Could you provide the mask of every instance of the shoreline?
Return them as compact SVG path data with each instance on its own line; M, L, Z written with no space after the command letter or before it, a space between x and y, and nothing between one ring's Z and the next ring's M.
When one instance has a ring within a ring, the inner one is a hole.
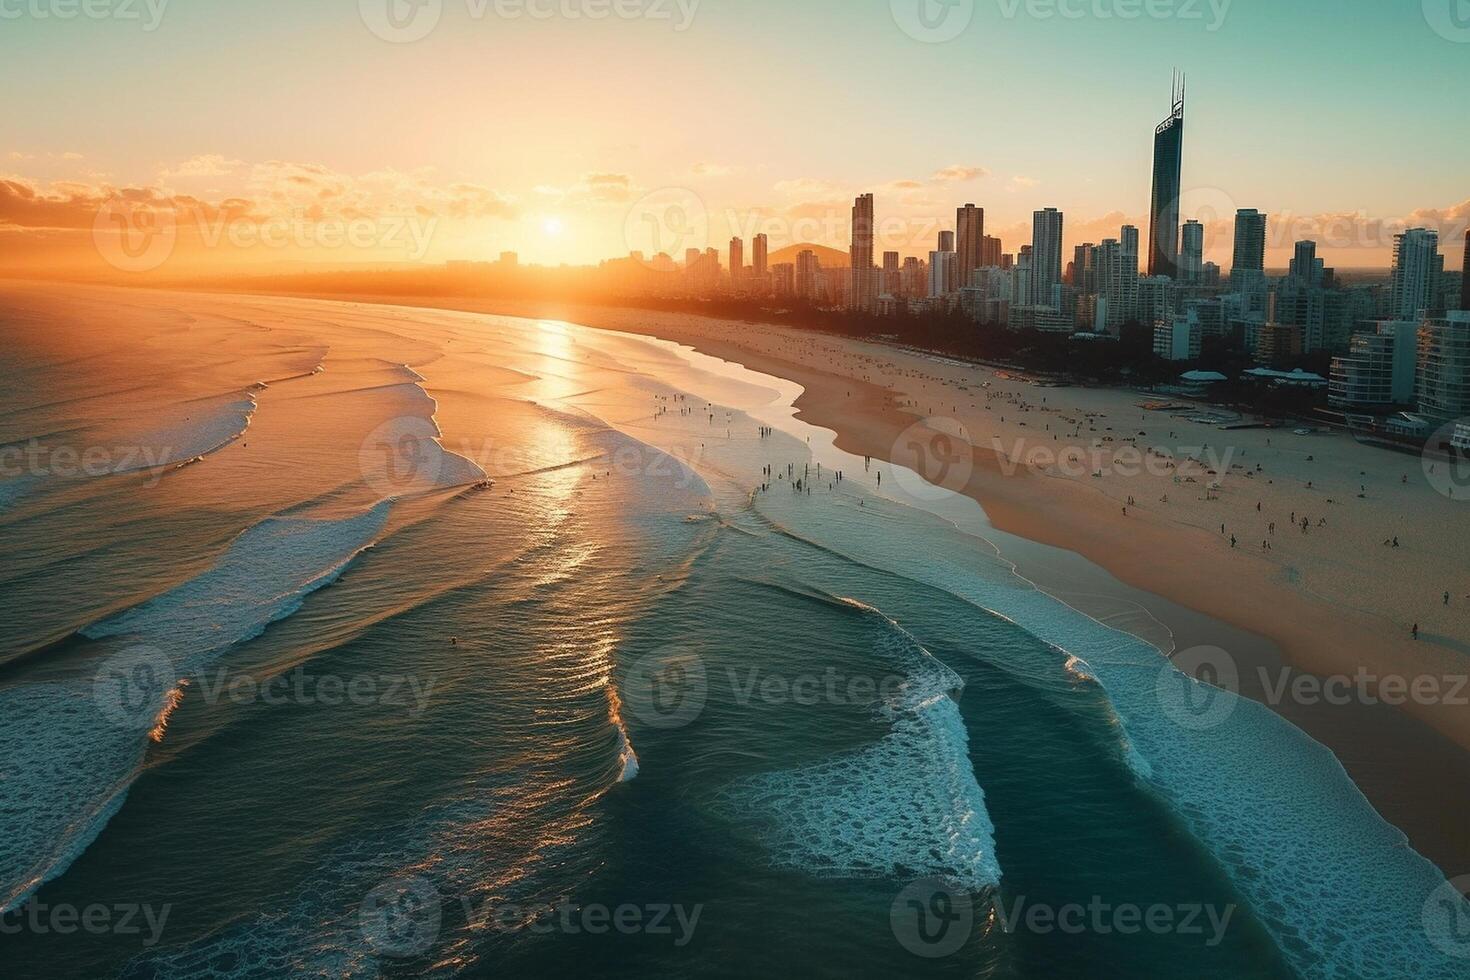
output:
M1139 504L1122 519L1110 481L1083 482L1010 465L999 439L1028 427L1009 414L1011 429L990 425L997 412L960 406L956 399L978 398L970 388L997 369L946 361L909 349L774 325L626 308L483 301L457 297L268 294L304 299L442 309L576 322L587 326L658 337L802 385L797 417L835 433L837 447L891 463L900 434L932 415L917 399L939 403L939 414L960 417L972 432L974 471L960 490L979 502L997 533L997 545L1021 576L1075 608L1164 648L1217 647L1228 651L1240 671L1239 693L1263 702L1331 750L1382 817L1405 833L1416 850L1452 877L1470 869L1470 828L1460 815L1470 811L1470 711L1450 705L1312 704L1266 696L1286 665L1320 676L1351 675L1358 670L1413 676L1430 672L1383 610L1357 610L1257 555L1230 546L1200 523L1153 506L1146 478L1137 478ZM1145 397L1114 389L1034 388L1013 380L1006 385L1007 398L1067 400L1071 394L1129 406ZM1062 411L1031 404L1022 413L1034 426ZM1448 631L1446 650L1426 631L1431 646L1454 662L1456 632ZM1165 627L1166 635L1127 612L1131 608ZM1149 418L1143 428L1154 429L1173 420ZM1408 524L1405 540L1423 525Z

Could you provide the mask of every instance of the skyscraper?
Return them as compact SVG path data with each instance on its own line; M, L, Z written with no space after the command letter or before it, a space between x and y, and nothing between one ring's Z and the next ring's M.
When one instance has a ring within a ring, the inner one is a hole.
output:
M795 287L796 295L805 299L816 299L818 282L820 274L820 264L816 255L810 248L799 252L795 266Z
M1137 227L1130 225L1123 225L1121 229L1120 236L1123 253L1132 255L1134 262L1134 276L1138 274L1140 257L1139 242L1139 231Z
M753 243L753 272L756 279L763 282L767 274L769 266L768 255L768 236L763 233L755 236Z
M1204 227L1199 221L1192 220L1185 223L1182 230L1179 269L1179 277L1190 283L1199 282L1203 276Z
M734 236L729 243L729 264L732 283L738 286L744 274L744 247L742 239Z
M1397 319L1417 319L1422 313L1437 314L1436 292L1440 277L1443 273L1443 258L1438 249L1438 231L1415 227L1395 236L1394 263L1390 299L1390 313Z
M874 268L874 198L871 193L857 197L852 210L852 241L850 253L850 282L849 304L853 309L864 310L873 309L876 305L876 296Z
M1463 266L1461 296L1460 309L1470 311L1470 231L1466 232L1465 249L1463 261Z
M1072 285L1080 295L1089 295L1097 292L1096 261L1096 246L1090 242L1075 246L1074 251Z
M1324 270L1324 262L1316 256L1316 241L1303 240L1296 243L1293 258L1289 264L1288 277L1307 285L1319 285L1322 279Z
M981 267L1001 267L1003 247L1000 239L987 235L982 238L981 259Z
M984 237L984 210L972 204L968 204L957 210L956 226L957 230L957 273L961 287L969 285L971 272L983 265L982 256Z
M1266 215L1254 209L1240 209L1236 216L1233 261L1231 276L1232 287L1241 292L1243 287L1251 290L1264 283L1264 257L1266 230Z
M902 284L901 277L900 252L895 251L885 251L883 257L883 272L881 289L883 293L892 296L900 296Z
M1055 208L1046 208L1033 214L1033 240L1032 245L1030 306L1052 306L1054 287L1062 282L1062 254L1063 214Z
M1176 73L1171 94L1171 115L1155 129L1154 147L1148 276L1162 275L1177 279L1177 263L1179 248L1179 200L1181 191L1185 96L1183 75Z
M945 230L938 233L938 249L930 253L929 266L929 296L936 297L947 295L955 290L957 277L955 244L956 236L954 232Z

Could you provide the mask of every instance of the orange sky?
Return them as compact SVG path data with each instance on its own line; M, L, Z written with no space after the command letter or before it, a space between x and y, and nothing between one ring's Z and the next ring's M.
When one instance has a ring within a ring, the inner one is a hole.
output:
M1146 226L1151 132L1168 111L1168 53L1191 70L1183 214L1206 219L1208 256L1228 268L1235 208L1256 207L1273 215L1267 262L1283 267L1297 238L1316 238L1328 262L1344 268L1386 267L1395 230L1420 224L1443 229L1448 263L1457 266L1470 208L1462 98L1466 50L1419 14L1373 0L1302 0L1299 6L1236 4L1218 24L1185 20L1068 20L1002 16L985 4L964 2L956 36L929 44L884 3L854 6L849 0L633 2L635 16L595 19L570 0L555 17L501 15L465 0L426 0L423 36L384 38L369 13L386 0L339 4L198 1L137 8L157 18L9 20L0 43L0 78L14 96L0 143L0 262L14 272L124 276L485 259L513 249L527 262L585 264L639 250L717 247L765 231L774 248L805 240L845 249L852 197L876 193L880 249L924 255L964 202L987 208L987 228L1011 251L1030 240L1030 212L1052 205L1065 211L1067 245L1117 236L1123 222ZM1265 59L1260 52L1308 22L1317 41L1288 58Z

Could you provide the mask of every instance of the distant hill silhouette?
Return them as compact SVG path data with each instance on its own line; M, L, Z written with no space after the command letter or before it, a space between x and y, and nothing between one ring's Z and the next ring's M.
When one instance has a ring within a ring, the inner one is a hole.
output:
M768 260L771 265L786 263L796 264L798 253L805 250L811 250L817 255L820 265L824 268L846 268L850 266L850 257L848 252L816 244L795 244L770 253Z

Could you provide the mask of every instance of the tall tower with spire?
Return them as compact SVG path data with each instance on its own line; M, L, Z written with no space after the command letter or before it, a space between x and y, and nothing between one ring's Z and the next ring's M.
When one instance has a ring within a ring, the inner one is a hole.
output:
M1176 70L1172 83L1170 116L1156 128L1155 136L1150 221L1150 242L1148 252L1148 276L1162 275L1177 278L1178 273L1180 206L1184 128L1185 92L1185 76Z

